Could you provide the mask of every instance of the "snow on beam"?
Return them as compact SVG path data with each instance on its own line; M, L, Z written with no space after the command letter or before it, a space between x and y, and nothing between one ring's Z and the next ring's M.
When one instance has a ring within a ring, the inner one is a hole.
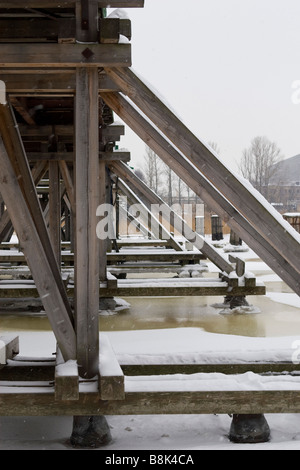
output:
M101 400L122 400L125 398L124 379L124 375L117 359L107 336L100 334L100 353L99 376L99 391Z
M18 354L19 352L19 337L17 336L0 336L0 366L6 364L7 360L8 359L12 359L14 355Z
M58 347L57 350L56 356L55 379L55 400L79 400L79 379L77 362L74 360L69 360L65 362Z

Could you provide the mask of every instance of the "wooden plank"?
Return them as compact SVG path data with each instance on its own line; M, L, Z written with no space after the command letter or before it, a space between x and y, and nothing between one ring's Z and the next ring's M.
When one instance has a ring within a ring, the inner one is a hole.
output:
M159 133L142 116L129 102L120 95L116 93L101 93L103 99L125 123L129 125L136 134L149 145L160 158L203 200L216 213L235 231L256 254L268 264L271 269L281 277L296 293L300 295L299 273L281 255L278 251L273 248L265 238L261 236L243 215L212 185L210 181L206 178L185 158Z
M35 67L59 67L73 67L82 66L91 67L118 66L116 65L127 67L131 66L131 48L130 44L79 44L0 44L0 67L22 67L26 68Z
M174 297L197 296L218 296L265 295L266 289L263 284L257 284L254 286L239 285L234 287L229 287L228 283L222 279L211 278L192 278L177 280L172 280L172 284L161 281L159 285L157 280L147 279L147 283L139 283L137 279L131 280L136 282L125 283L123 279L118 279L118 288L111 288L107 287L107 280L98 286L98 298L113 297L140 297L144 296L153 297L163 297L170 296ZM39 292L34 284L30 284L23 281L19 284L0 283L0 298L6 299L17 298L39 298ZM75 289L73 285L68 285L67 292L70 298L74 297ZM129 266L128 271L131 271Z
M56 355L55 378L55 400L67 401L72 400L79 400L79 381L78 368L76 360L70 360L65 362L58 347L57 349Z
M75 303L76 328L77 332L77 359L79 367L80 377L91 378L98 374L99 362L99 346L98 323L99 299L99 246L96 231L96 212L99 201L99 145L98 128L99 124L98 81L98 68L87 69L83 67L79 67L76 72L75 123L75 144L76 152L75 175L75 200L76 204L75 239L75 284L76 288ZM81 116L85 116L84 121Z
M124 375L107 336L101 334L100 339L100 351L99 374L99 392L101 400L122 400L125 398Z
M38 291L43 303L58 343L66 360L75 358L76 354L75 333L68 312L47 257L28 208L25 202L20 188L1 138L0 143L0 158L1 166L0 191L7 207L12 221L20 242L26 255L27 261L35 281Z
M51 416L63 415L67 416L78 415L124 415L201 414L256 414L279 413L300 413L300 396L298 390L245 391L221 391L213 392L209 391L197 392L139 392L125 393L125 400L99 400L98 392L81 392L78 401L56 401L50 387L45 387L44 391L39 387L30 387L31 391L20 388L21 393L17 393L16 387L10 387L6 386L0 394L0 416L25 416L30 405L30 416Z
M300 257L294 255L300 251L299 239L294 234L280 219L277 211L266 201L262 201L253 188L248 184L236 177L208 147L200 141L181 122L133 72L124 68L105 69L106 71L141 110L166 136L212 183L253 226L260 235L300 274Z

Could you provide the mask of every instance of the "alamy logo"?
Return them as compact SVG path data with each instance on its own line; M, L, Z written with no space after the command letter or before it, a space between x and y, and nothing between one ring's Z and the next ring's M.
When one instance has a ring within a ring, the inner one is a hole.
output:
M118 213L115 213L116 207L110 204L103 204L99 205L96 212L96 216L101 218L96 227L97 237L102 240L115 238L113 218L118 218L119 222L126 231L126 235L130 234L133 229L133 231L142 229L146 231L149 238L156 239L162 238L170 239L170 234L175 229L178 233L191 242L195 242L196 233L191 229L192 225L193 217L201 214L203 208L202 204L198 204L194 207L190 204L184 204L182 208L180 204L173 204L170 208L164 204L152 204L149 211L142 203L129 205L126 195L119 198Z
M6 104L6 86L4 81L0 80L0 104Z

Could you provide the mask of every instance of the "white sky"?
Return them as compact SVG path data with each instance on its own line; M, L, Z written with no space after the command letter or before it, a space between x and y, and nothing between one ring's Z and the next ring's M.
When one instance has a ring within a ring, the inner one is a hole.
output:
M251 140L258 135L265 135L280 147L286 159L300 153L300 106L292 103L293 82L300 79L300 0L191 0L187 2L180 0L145 0L145 7L141 9L128 8L126 11L132 22L132 68L159 92L191 130L205 142L215 141L220 149L220 156L228 166L235 170L244 148L249 147ZM146 146L126 126L126 136L121 138L120 147L130 149L133 167L142 167Z

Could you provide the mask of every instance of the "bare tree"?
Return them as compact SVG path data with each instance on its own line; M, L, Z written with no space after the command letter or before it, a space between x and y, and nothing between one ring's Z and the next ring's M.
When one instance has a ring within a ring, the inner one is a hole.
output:
M162 166L162 162L160 159L150 147L146 146L146 154L144 158L144 168L145 180L149 187L149 188L153 190L158 194L162 183L162 172L163 174Z
M256 189L260 192L267 198L268 196L268 186L272 177L277 173L278 167L277 163L283 159L283 157L280 150L275 142L271 142L266 136L256 136L251 142L250 148L244 150L239 165L239 169L244 178L250 181Z

